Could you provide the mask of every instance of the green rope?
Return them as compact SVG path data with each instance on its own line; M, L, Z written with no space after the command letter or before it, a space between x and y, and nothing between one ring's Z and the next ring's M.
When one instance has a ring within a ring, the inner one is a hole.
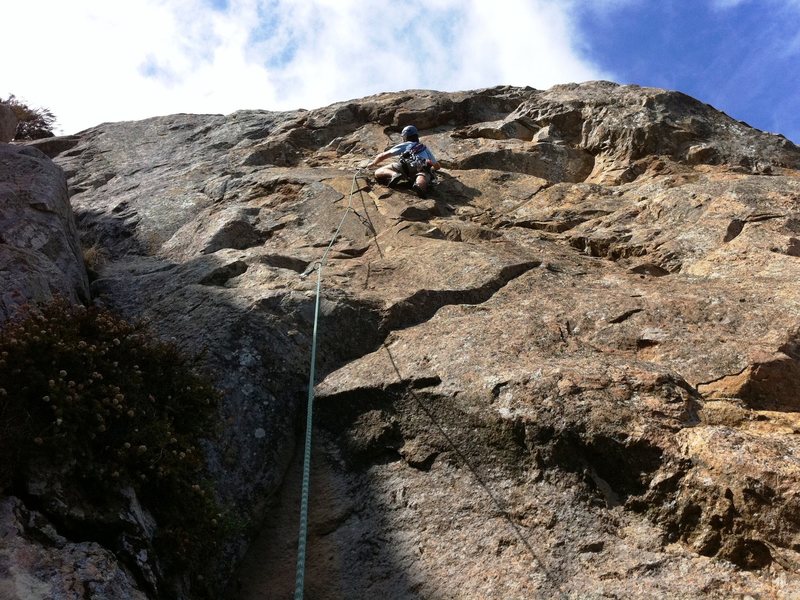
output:
M313 267L317 272L316 296L311 351L307 406L303 473L301 499L298 548L294 600L303 600L304 592L308 521L308 508L310 481L311 449L316 356L322 271L330 251L338 236L345 219L352 208L352 201L359 172L357 171L353 178L348 205L336 231L333 236L321 259Z

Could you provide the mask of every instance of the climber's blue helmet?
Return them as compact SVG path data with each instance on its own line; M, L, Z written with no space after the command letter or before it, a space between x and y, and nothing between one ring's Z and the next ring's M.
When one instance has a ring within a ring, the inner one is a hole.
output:
M417 128L413 125L409 125L404 127L401 134L404 139L408 139L411 136L417 136L418 132Z

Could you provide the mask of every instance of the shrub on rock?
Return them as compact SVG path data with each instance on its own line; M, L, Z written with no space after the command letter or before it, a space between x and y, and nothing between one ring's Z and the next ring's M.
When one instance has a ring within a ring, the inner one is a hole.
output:
M214 436L218 393L207 379L197 373L197 361L186 357L175 344L155 340L143 324L130 324L102 308L74 306L61 299L43 307L27 310L0 331L0 469L0 491L15 493L38 468L52 469L81 494L97 498L115 498L124 487L132 487L159 524L154 543L165 564L180 571L202 568L202 553L211 551L219 532L220 511L211 486L204 476L205 464L200 442Z
M0 103L6 104L12 109L16 116L18 121L15 137L16 140L35 140L54 136L53 129L56 123L56 117L49 109L43 108L32 108L12 94L8 98L4 99L0 98Z

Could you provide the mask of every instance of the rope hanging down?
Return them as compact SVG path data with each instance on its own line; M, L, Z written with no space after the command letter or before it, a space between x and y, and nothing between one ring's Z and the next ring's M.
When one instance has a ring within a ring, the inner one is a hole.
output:
M344 214L334 234L321 259L302 275L307 276L313 270L317 270L316 295L312 338L307 407L303 471L300 514L299 535L294 600L303 600L308 524L308 504L310 481L311 447L311 439L313 415L316 355L322 271L327 259L328 254L336 240L347 216L352 209L352 202L360 169L354 174L348 203Z
M361 173L361 168L354 174L347 207L335 232L321 259L310 266L300 277L306 277L316 269L317 279L309 378L304 455L297 563L294 600L304 600L305 569L308 523L308 506L310 482L311 448L311 434L312 430L316 355L322 271L330 251L337 238L349 212L353 211L365 225L374 233L374 228L362 216L352 207L353 197L356 191L357 179ZM495 495L466 455L444 429L431 411L413 390L409 388L410 393L462 462L468 469L496 507L499 513L508 523L516 535L537 563L541 566L545 579L554 593L556 587L562 598L566 596L563 587L553 575L548 563L537 554L518 526L511 517L504 503ZM404 379L388 346L384 343L383 348L387 353L393 368L400 381Z

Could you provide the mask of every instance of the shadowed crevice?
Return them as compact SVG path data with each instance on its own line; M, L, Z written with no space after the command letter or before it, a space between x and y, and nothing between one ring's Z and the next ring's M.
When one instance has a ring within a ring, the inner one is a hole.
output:
M461 290L421 290L390 308L384 320L384 329L389 331L402 329L417 325L430 319L438 310L447 305L480 304L487 302L501 289L517 278L531 270L540 266L541 261L531 261L505 267L492 279L480 287Z

